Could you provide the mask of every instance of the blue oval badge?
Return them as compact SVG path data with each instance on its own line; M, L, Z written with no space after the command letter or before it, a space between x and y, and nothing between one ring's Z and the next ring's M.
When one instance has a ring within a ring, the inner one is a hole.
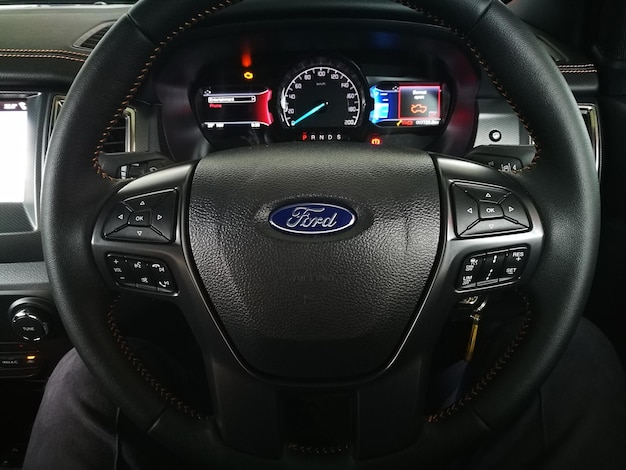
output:
M285 206L277 209L270 214L269 219L269 223L277 230L293 234L306 235L314 235L335 233L349 228L356 223L356 215L349 209L336 205L321 203L304 203Z

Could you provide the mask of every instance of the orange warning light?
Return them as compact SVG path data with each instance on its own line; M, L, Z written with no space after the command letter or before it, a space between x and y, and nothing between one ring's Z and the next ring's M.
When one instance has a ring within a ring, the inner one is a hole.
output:
M379 146L382 144L382 140L380 137L376 136L372 136L371 138L370 136L369 142L370 144L375 146Z
M251 80L255 77L254 76L253 72L249 71L245 71L243 75L243 77L247 80Z

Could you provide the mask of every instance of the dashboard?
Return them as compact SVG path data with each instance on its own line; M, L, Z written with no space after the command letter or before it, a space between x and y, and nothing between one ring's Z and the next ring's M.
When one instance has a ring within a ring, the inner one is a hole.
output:
M532 143L523 125L478 66L461 39L423 17L421 24L405 21L406 11L396 4L388 19L373 19L365 12L348 23L336 13L309 19L273 19L266 14L263 21L229 23L228 16L211 21L172 44L153 67L150 76L113 126L99 159L105 171L116 178L132 178L173 164L199 159L232 148L295 142L304 147L323 142L355 142L373 146L401 147L470 158L508 172L525 163L525 148ZM124 7L86 7L72 26L63 17L70 10L61 8L45 20L57 23L38 23L37 11L0 12L0 36L9 35L18 42L5 42L0 57L4 67L0 79L0 308L9 313L0 317L0 380L42 380L34 385L37 392L58 359L69 347L51 297L39 236L40 198L48 142L71 82L93 48L82 44L109 27ZM560 69L577 97L596 152L596 167L600 172L600 128L596 111L597 77L593 66L565 61ZM46 49L58 51L53 54L28 52L44 43L41 37L29 37L10 28L28 23L44 31ZM564 59L558 51L550 50L557 62ZM15 317L27 323L14 324Z
M482 72L458 37L428 21L418 24L393 17L386 19L356 17L347 28L344 19L332 15L312 20L267 20L230 24L227 16L194 31L172 44L153 67L149 78L113 125L103 146L100 162L105 172L117 178L132 178L173 164L199 159L227 149L292 141L305 147L328 141L365 143L372 146L398 146L462 156L475 146L481 127L481 102L503 102L492 87L484 88ZM58 8L57 14L42 13L36 9L3 11L4 31L20 43L6 43L15 47L0 50L8 75L1 77L0 105L0 262L3 287L2 306L9 314L0 319L0 354L16 363L0 370L0 377L13 378L45 377L68 345L49 293L39 231L40 193L46 163L46 148L73 79L97 41L125 8L103 6L99 8ZM40 52L27 42L33 39L10 29L14 24L59 21L70 11L80 20L46 37L48 47ZM513 119L514 126L497 124L501 143L520 143L520 124L510 109L495 119ZM12 321L26 309L30 312L26 325ZM35 353L40 360L25 365L22 355ZM396 5L399 18L405 18L407 11Z
M390 5L387 19L373 18L363 9L346 25L341 8L308 20L277 18L252 10L250 18L231 23L228 15L218 15L180 40L173 42L153 67L148 79L111 129L99 160L107 175L129 179L180 162L195 160L231 148L295 141L307 146L323 141L358 142L378 146L398 146L469 158L508 171L525 164L532 143L522 123L495 89L460 38L423 17L410 12L398 5ZM57 7L56 15L33 8L3 10L2 25L8 39L0 53L6 72L0 79L0 210L0 234L5 248L0 254L2 262L41 262L42 254L38 229L40 190L48 141L70 85L94 46L127 7L100 6L96 7ZM553 56L577 97L596 152L596 168L601 171L599 119L596 110L597 75L593 65L568 62L568 55L546 42L546 48ZM14 27L22 22L38 26L46 32L47 49L34 49L44 36L20 34ZM77 19L70 27L61 20L68 13Z

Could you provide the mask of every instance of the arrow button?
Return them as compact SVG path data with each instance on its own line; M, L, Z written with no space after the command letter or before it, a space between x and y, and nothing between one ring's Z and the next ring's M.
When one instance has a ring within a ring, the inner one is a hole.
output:
M158 205L153 208L151 226L168 240L173 241L175 237L176 219L176 212L177 194L175 191L171 191Z
M504 209L504 216L508 219L516 223L525 227L530 227L530 222L523 205L519 199L513 194L509 194L504 200L501 204Z
M105 223L103 231L105 236L109 235L118 230L122 228L128 224L131 211L126 205L121 203L116 205L109 215Z
M455 219L456 231L459 236L475 223L478 221L478 203L471 197L458 185L454 185L452 188L452 192L454 203Z

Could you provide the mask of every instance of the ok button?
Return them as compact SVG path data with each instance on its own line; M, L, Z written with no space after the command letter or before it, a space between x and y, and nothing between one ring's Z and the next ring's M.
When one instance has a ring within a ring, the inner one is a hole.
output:
M479 205L479 216L481 220L490 219L495 219L505 217L502 208L498 204L490 203L482 203L482 201Z
M144 211L136 211L131 213L129 219L129 225L134 226L142 226L149 227L151 224L151 210L146 210Z

